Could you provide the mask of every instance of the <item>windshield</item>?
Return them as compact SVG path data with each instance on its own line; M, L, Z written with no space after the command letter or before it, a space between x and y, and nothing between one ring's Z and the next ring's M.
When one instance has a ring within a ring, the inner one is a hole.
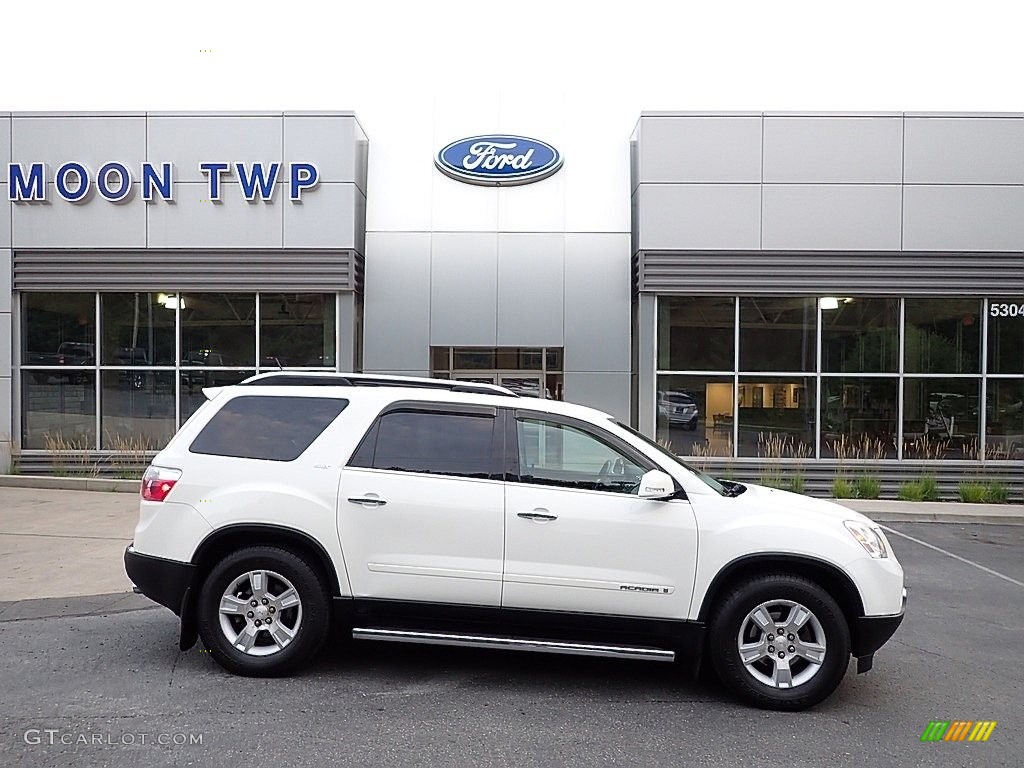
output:
M611 419L615 424L637 438L658 451L665 456L697 477L703 482L721 495L726 496L732 495L729 489L711 476L685 463L675 454L663 446L631 427L615 420Z

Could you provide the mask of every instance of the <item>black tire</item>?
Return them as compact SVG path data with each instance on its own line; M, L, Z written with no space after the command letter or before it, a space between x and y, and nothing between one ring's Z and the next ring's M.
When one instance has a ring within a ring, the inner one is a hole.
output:
M313 659L323 646L330 627L330 596L322 578L306 560L290 550L268 546L257 546L239 550L228 555L215 565L204 580L197 605L198 630L204 646L221 666L231 673L245 676L268 677L285 675ZM265 656L252 656L234 647L225 635L220 623L220 601L224 592L233 581L245 573L254 569L276 572L291 582L299 596L302 614L295 635L283 648Z
M715 670L722 682L745 701L757 707L787 711L803 710L822 701L834 692L847 671L850 655L850 635L847 622L841 609L829 593L807 578L787 573L770 573L739 582L729 587L719 601L710 623L708 651ZM825 657L819 670L806 682L787 689L776 688L755 678L741 661L738 645L738 636L748 614L760 605L773 600L789 600L803 605L813 613L824 631L826 644Z

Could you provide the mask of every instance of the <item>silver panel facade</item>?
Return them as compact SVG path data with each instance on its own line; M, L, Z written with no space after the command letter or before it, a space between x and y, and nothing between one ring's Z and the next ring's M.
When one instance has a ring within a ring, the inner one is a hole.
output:
M753 183L736 187L734 170L726 169L717 184L693 184L700 160L690 169L672 161L680 142L700 133L710 117L705 114L651 113L641 116L634 139L639 160L633 179L633 246L640 292L706 293L839 292L867 291L896 295L937 295L1013 292L1020 283L1024 249L1024 115L812 114L766 113L745 118L763 125L762 176ZM653 177L643 158L662 158L661 168Z
M623 233L566 233L565 238L565 310L564 329L566 370L582 372L628 372L630 368L630 337L621 330L630 326L630 264L621 255L628 247L627 235Z
M900 184L902 172L903 122L901 116L851 117L766 117L764 119L763 181L767 183L809 183Z
M905 183L913 184L1024 184L1024 119L1017 117L908 117L906 122Z
M429 375L430 319L431 237L429 233L403 232L372 232L367 234L367 247L371 257L367 260L364 299L364 371Z
M475 346L494 347L497 343L497 263L498 237L496 233L433 233L432 240L430 286L430 343L436 346Z
M522 233L499 233L497 257L497 329L496 346L561 347L563 342L564 282L565 238L564 234Z
M672 118L649 117L641 122L638 183L755 183L761 181L761 160L762 122L760 116L695 116L683 122Z

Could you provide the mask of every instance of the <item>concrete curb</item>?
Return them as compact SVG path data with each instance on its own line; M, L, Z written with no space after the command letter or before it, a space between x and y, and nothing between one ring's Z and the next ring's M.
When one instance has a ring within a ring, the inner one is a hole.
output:
M845 500L833 500L843 506L862 513L878 522L925 522L979 524L1024 525L1024 504L981 504L950 502L914 502L891 500Z
M138 480L111 479L94 477L60 477L0 474L0 487L13 487L58 490L98 491L139 494L140 485Z
M142 595L130 592L93 595L47 598L30 598L19 600L0 602L0 623L12 621L77 616L95 616L141 610L160 608L160 606Z

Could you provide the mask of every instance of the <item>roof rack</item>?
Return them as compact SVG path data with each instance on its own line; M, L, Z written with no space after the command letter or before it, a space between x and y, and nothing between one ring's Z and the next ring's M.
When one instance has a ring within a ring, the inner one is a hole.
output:
M494 385L439 379L429 379L409 377L357 374L304 373L299 371L262 374L240 382L239 386L342 386L365 387L396 387L434 389L455 392L513 397L520 397L517 393L505 388Z

